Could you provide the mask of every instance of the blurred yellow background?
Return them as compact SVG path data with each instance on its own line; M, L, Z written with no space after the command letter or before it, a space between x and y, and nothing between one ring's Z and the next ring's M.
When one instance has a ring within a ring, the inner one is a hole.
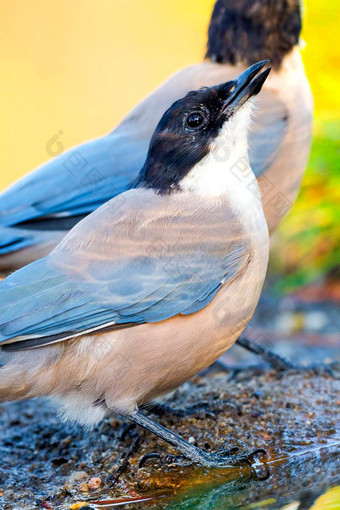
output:
M207 26L213 4L212 0L189 1L177 0L164 1L154 0L99 0L61 0L57 2L37 0L16 0L9 2L2 0L2 16L6 28L0 32L1 62L0 78L1 96L1 172L0 189L48 159L45 147L48 140L60 130L64 131L61 139L66 149L74 145L110 131L121 118L139 101L172 73L188 64L200 61L204 52Z
M0 190L48 159L46 144L52 136L62 130L61 140L65 148L110 131L121 118L140 100L177 69L201 60L205 49L207 27L214 0L129 0L71 0L47 1L39 0L1 0L1 15L3 27L0 33L1 161ZM338 1L309 0L306 6L304 37L308 44L304 52L306 64L315 94L317 113L340 118L340 94L336 91L340 73L340 41L337 21L340 16L340 5Z

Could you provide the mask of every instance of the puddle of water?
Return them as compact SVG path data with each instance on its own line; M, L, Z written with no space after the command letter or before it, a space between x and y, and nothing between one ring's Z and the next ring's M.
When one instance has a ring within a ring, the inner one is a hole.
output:
M249 510L253 508L273 510L279 509L292 510L307 510L313 507L318 498L330 488L338 486L338 496L340 496L340 478L339 464L340 442L329 445L325 448L316 448L312 450L296 453L287 459L275 459L267 464L270 474L269 478L263 481L253 478L247 481L237 480L215 486L208 485L199 487L178 495L166 506L155 506L155 508L166 508L170 510L185 510L193 507L199 510L231 510L235 508L245 510ZM340 508L340 497L337 501L338 509ZM331 507L324 506L326 510L331 510Z
M95 510L112 508L116 507L125 508L156 510L187 510L191 509L202 510L279 510L340 510L340 441L323 446L295 452L288 457L271 459L266 465L269 475L267 479L259 479L253 474L244 474L240 479L239 471L235 470L226 472L222 470L214 471L206 471L194 479L180 483L177 492L170 497L157 494L147 503L147 495L141 505L137 498L128 504L122 500L99 505L88 503ZM264 465L258 461L254 467L258 468Z

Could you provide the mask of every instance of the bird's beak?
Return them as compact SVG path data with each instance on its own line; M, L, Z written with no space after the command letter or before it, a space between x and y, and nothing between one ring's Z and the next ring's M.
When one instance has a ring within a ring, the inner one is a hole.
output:
M270 67L266 68L263 72L259 74L260 70L267 64L269 63L269 60L264 60L253 65L239 75L236 79L232 81L232 85L230 88L230 82L225 86L228 86L228 97L223 108L223 113L231 106L233 113L237 110L251 97L259 93L271 69Z

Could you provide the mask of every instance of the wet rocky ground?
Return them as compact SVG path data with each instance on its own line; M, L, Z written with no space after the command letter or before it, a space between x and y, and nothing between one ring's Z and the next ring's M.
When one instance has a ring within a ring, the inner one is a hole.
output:
M333 501L340 499L340 474L339 463L340 441L339 419L340 387L338 366L333 363L333 376L326 371L295 370L281 371L271 368L235 345L223 359L230 368L224 373L219 367L199 375L176 391L168 402L168 406L188 412L156 412L151 409L146 412L193 443L210 451L238 446L241 452L263 447L268 455L255 457L252 467L245 465L240 468L213 470L194 467L178 456L177 452L149 433L117 417L110 417L93 430L87 431L76 425L61 422L49 404L40 400L2 405L0 409L0 508L4 510L41 508L67 510L78 502L83 502L74 508L111 508L115 500L146 501L133 503L132 509L206 509L263 508L273 509L287 507L301 510L310 508L319 497L331 488ZM256 315L248 331L249 335L265 345L269 342L282 354L293 356L302 362L335 360L339 352L338 333L339 307L334 304L308 306L299 301L283 310L271 309L270 300ZM141 458L155 452L161 456L151 455L140 465ZM112 501L99 507L95 501ZM307 319L312 312L313 321ZM122 508L131 508L127 503Z

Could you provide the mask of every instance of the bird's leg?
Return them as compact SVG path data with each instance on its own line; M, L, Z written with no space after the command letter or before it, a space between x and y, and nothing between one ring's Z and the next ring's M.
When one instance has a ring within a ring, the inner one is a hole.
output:
M242 455L233 454L233 451L237 452L239 449L224 451L220 454L207 452L198 448L191 444L180 436L166 428L154 420L138 411L133 414L126 416L130 421L140 426L153 433L160 438L177 449L183 456L189 459L194 463L209 468L234 468L245 463L251 466L252 464L253 456L258 453L265 454L265 450L257 450L248 454Z
M235 343L245 348L251 352L260 356L275 369L280 371L289 370L295 370L307 372L311 372L317 375L327 374L334 378L335 376L332 369L332 365L328 365L324 363L314 363L306 365L291 362L273 351L264 347L258 343L243 336L240 336Z
M277 370L286 370L295 368L294 364L277 354L273 351L264 347L258 343L243 336L241 336L237 339L236 343L251 352L260 356L268 363Z
M113 484L117 481L127 468L129 464L129 460L132 455L137 453L137 452L141 445L142 441L141 437L137 434L134 438L131 445L130 446L123 454L119 460L117 469L115 471L112 477ZM130 426L134 427L134 425Z

